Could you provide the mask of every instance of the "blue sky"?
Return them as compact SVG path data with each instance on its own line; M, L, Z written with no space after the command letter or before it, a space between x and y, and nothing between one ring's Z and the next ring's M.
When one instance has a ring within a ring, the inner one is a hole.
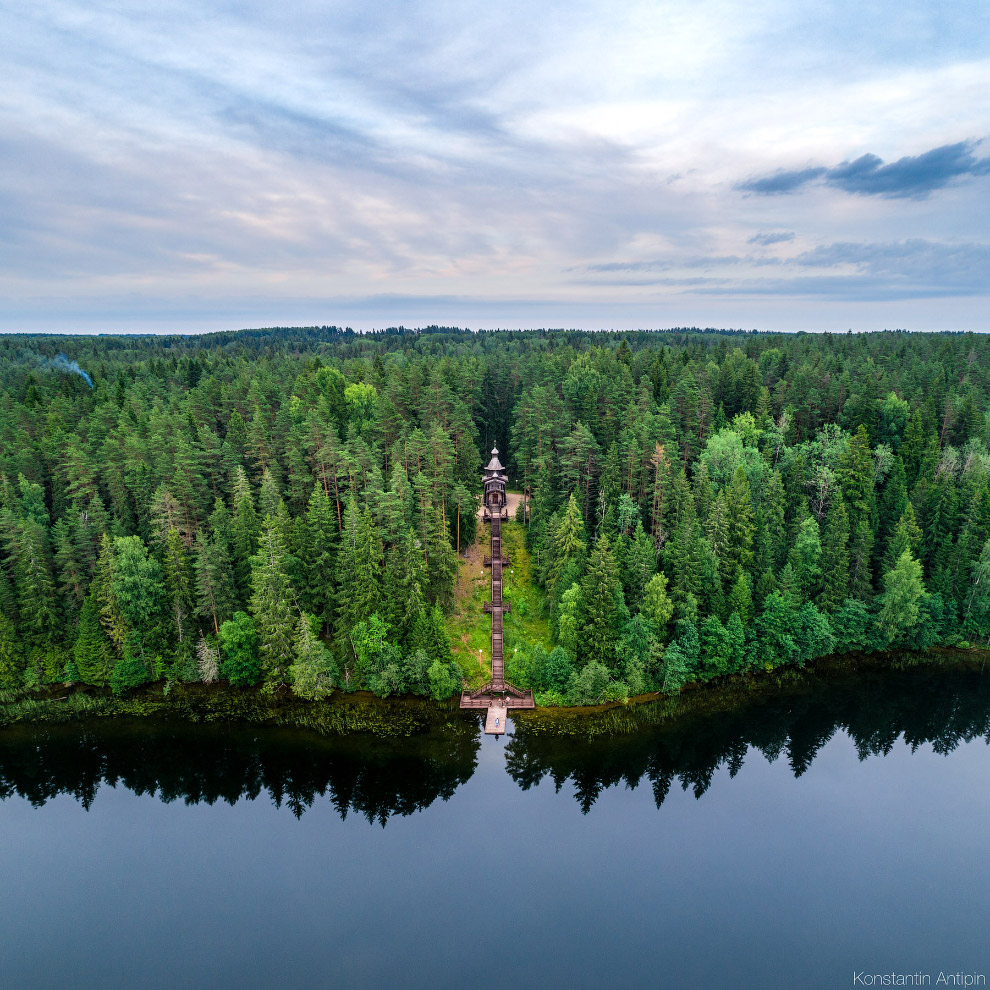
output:
M203 330L279 324L648 327L705 325L771 329L990 329L990 23L984 4L928 2L598 2L216 3L5 0L0 18L0 330Z

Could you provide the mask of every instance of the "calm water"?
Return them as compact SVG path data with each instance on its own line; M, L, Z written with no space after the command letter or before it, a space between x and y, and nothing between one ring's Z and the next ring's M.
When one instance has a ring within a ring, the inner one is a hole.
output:
M304 732L120 723L0 732L0 983L5 987L405 987L520 986L851 987L856 972L949 972L990 973L987 931L990 920L990 675L915 670L879 676L831 678L793 697L610 740L487 739L468 721L460 734L387 743L363 737L334 742Z

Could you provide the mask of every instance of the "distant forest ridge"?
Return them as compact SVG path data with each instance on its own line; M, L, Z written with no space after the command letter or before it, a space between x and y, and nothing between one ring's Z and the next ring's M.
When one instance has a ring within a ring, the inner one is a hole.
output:
M589 703L813 659L831 653L990 640L990 336L968 333L783 334L746 331L476 331L435 327L358 333L333 326L180 335L0 336L0 689L10 698L54 682L109 686L118 692L152 681L224 680L317 698L339 689L449 696L478 671L461 669L449 646L457 553L475 541L482 460L497 442L513 485L532 494L525 530L550 630L549 643L518 643L505 672L546 704Z

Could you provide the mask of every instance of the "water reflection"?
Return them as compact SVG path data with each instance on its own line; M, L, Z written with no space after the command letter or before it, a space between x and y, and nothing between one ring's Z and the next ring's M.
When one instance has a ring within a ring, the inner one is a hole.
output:
M103 783L186 803L235 802L264 794L299 817L318 797L326 796L343 819L352 811L384 826L392 816L412 814L452 795L474 775L481 739L478 720L447 721L442 730L388 741L368 735L328 738L299 730L235 726L119 721L48 727L19 726L0 731L0 799L18 795L39 806L57 795L71 795L88 809ZM887 754L901 736L912 749L926 743L942 754L975 737L990 740L990 677L973 671L918 667L905 670L808 676L800 686L784 695L681 718L628 735L587 740L530 733L521 724L506 746L506 771L523 791L549 777L558 790L570 781L580 807L587 813L606 787L650 783L658 808L676 782L701 798L722 766L738 774L751 747L772 760L784 755L797 778L808 769L821 747L839 730L848 733L862 756Z
M929 743L937 753L948 753L962 742L982 737L990 743L990 677L975 671L929 667L807 676L797 690L773 699L749 702L731 709L691 716L632 735L584 740L518 733L507 746L506 769L524 791L549 777L558 790L570 781L582 810L588 812L604 789L621 783L632 787L648 780L659 809L675 781L699 798L710 788L716 771L725 766L733 777L740 771L750 746L772 761L784 754L796 778L809 768L819 750L839 731L847 732L861 757L888 754L900 736L913 749Z
M40 728L20 727L0 732L0 799L19 794L38 807L59 794L71 795L88 809L102 783L125 787L135 793L157 795L164 803L180 799L190 804L257 798L263 792L298 817L320 796L326 796L343 819L352 811L384 826L391 816L410 815L452 795L474 772L479 741L476 725L450 726L442 733L386 741L367 735L331 739L299 730L153 723L130 721Z

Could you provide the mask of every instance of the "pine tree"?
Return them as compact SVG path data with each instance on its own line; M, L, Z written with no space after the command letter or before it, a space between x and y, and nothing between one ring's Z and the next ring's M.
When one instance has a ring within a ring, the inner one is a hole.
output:
M456 668L455 672L460 679L460 672L452 653L449 637L446 631L442 613L437 605L425 610L418 622L412 638L412 649L423 651L432 664L438 662L447 667Z
M663 656L661 690L666 693L677 693L683 685L695 678L700 660L700 640L697 628L694 622L688 619L681 619L677 626L677 638L665 650Z
M755 530L754 542L755 552L753 572L758 575L768 571L772 573L782 566L786 550L785 495L780 472L775 470L765 478L757 511L754 516Z
M586 614L583 594L580 584L576 582L562 595L560 606L557 613L557 638L559 643L575 661L581 660L582 630L585 623Z
M720 580L724 587L730 587L735 579L737 570L730 543L730 512L727 492L722 490L713 501L703 528L717 561Z
M969 577L969 588L964 600L963 615L963 629L965 634L975 639L983 639L990 643L990 539L984 543L979 557L973 564Z
M700 603L702 610L705 614L721 616L725 608L725 599L719 569L719 562L708 539L702 538L700 542L701 560L699 577L700 581Z
M4 613L0 611L0 690L15 690L21 688L23 684L25 660L20 642L13 621Z
M898 521L909 504L907 490L906 475L902 458L895 457L889 474L883 486L878 500L879 530L880 542L886 544L892 536Z

